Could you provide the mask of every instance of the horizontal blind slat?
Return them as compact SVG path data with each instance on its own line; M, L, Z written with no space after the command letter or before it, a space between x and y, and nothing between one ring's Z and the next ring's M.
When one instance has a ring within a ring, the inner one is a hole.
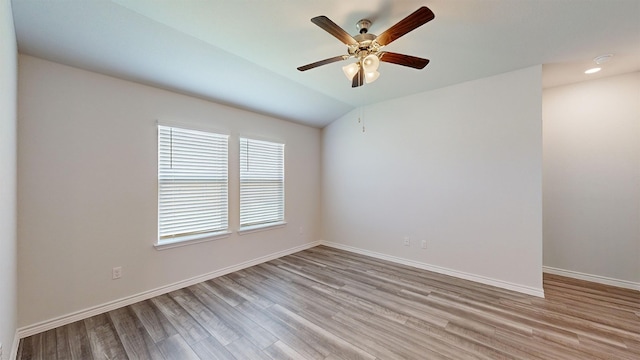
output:
M245 138L240 138L240 227L284 221L284 144L268 142Z
M158 164L159 238L164 239L207 232L224 230L228 228L228 136L219 134L165 126L158 126Z

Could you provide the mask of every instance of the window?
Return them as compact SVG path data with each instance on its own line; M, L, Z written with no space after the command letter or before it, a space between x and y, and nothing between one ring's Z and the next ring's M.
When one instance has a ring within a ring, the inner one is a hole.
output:
M168 244L184 241L201 239L227 232L228 228L228 136L218 134L158 125L159 158L158 171L159 227L158 245Z
M244 138L240 138L240 230L246 230L284 223L284 144L275 143Z

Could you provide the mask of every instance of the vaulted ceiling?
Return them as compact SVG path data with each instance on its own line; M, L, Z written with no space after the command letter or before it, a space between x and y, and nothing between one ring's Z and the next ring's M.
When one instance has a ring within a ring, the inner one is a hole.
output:
M595 77L640 70L640 0L384 0L362 1L322 0L12 0L19 49L22 53L85 69L187 94L312 126L323 127L353 108L544 63L543 86L554 86L588 79L584 73L596 56L610 53L615 55ZM372 21L370 33L379 34L421 6L429 6L436 18L387 46L386 50L431 59L423 71L382 62L378 81L354 89L341 72L346 62L338 62L304 72L296 71L297 66L346 53L346 46L311 22L310 18L324 14L352 35L357 33L356 22L365 17Z

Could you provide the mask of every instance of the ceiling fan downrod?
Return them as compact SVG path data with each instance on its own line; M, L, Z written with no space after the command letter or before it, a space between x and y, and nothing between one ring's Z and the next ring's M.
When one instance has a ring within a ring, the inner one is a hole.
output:
M367 33L369 28L371 25L372 24L370 20L366 19L361 19L356 23L356 27L359 31L360 34L365 34Z

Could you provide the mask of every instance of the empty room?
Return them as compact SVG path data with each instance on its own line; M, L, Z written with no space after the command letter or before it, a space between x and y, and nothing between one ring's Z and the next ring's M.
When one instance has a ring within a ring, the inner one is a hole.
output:
M0 360L136 359L640 359L640 0L463 0L351 1L245 0L0 0Z

